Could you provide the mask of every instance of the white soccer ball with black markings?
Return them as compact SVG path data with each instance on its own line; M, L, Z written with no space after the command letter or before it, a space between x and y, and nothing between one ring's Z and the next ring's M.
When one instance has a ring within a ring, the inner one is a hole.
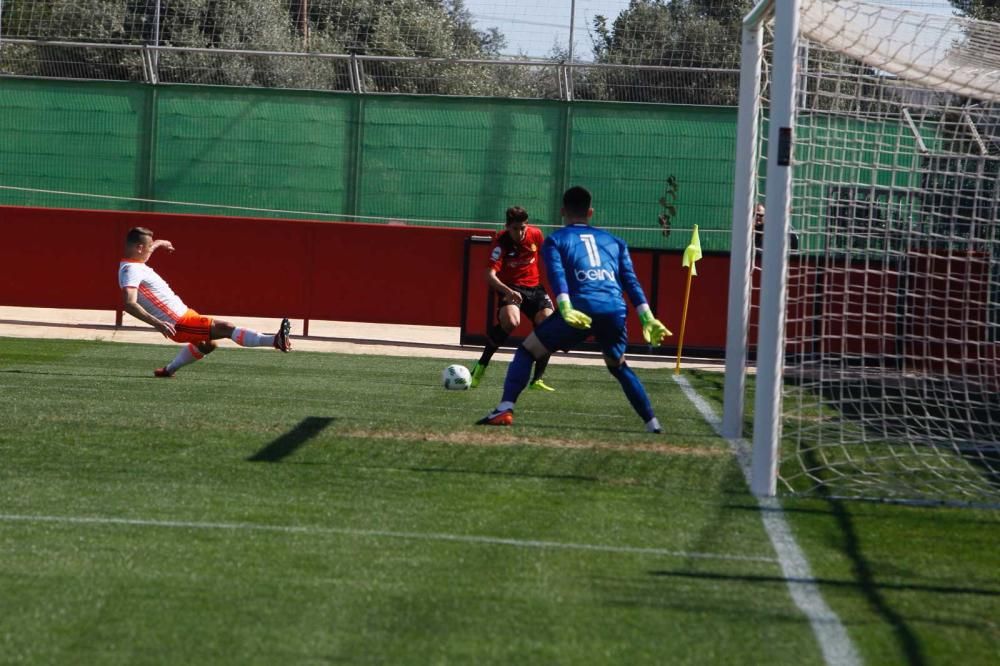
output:
M454 364L445 368L442 374L442 383L445 389L452 390L466 390L470 387L471 377L469 370L464 365Z

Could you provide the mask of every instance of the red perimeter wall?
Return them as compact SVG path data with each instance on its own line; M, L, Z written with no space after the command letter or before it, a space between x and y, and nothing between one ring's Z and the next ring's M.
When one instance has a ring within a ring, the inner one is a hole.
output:
M158 250L150 262L189 306L207 315L215 314L447 326L461 326L462 282L467 238L484 233L475 230L190 215L0 206L0 304L15 306L118 310L121 300L116 278L125 233L131 226L148 226L157 238L170 239L177 249L173 254ZM699 264L699 275L693 283L685 350L724 350L728 256L706 256ZM652 251L635 250L633 258L639 277L657 314L675 333L679 331L685 274L678 253L662 253L659 259L658 284L653 288ZM470 245L467 329L485 332L485 245ZM634 312L629 316L632 342L641 341ZM667 340L667 350L677 343L675 338Z
M698 264L699 275L693 280L684 345L685 352L722 356L725 348L729 258L727 254L706 254ZM675 353L680 329L687 269L682 266L682 253L677 251L659 251L632 249L630 252L636 273L654 312L676 336L666 339L660 352ZM488 308L488 292L484 287L484 276L488 260L489 243L472 243L469 248L468 275L470 291L463 329L469 338L484 341L488 330L495 322L495 301L492 308ZM628 321L629 343L643 347L641 327L634 309L630 309ZM526 337L532 329L529 322L522 318L521 326L512 334L514 338ZM554 296L543 276L543 281L550 294Z

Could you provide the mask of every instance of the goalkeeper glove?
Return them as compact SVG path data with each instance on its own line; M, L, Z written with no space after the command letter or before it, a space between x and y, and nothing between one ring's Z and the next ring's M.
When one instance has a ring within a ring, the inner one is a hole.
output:
M562 316L568 325L574 328L585 330L590 328L592 320L590 316L580 311L573 309L569 299L559 301L559 309Z
M646 341L655 346L660 345L663 339L668 336L672 336L672 333L658 320L654 316L651 311L647 309L639 315L642 325L643 336Z

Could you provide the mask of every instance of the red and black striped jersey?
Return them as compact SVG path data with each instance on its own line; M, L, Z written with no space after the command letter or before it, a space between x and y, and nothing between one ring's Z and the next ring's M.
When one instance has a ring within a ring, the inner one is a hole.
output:
M526 233L523 241L519 242L513 239L506 229L496 235L491 246L488 262L488 267L496 271L499 280L509 286L534 287L540 285L539 254L544 238L541 229L526 224Z

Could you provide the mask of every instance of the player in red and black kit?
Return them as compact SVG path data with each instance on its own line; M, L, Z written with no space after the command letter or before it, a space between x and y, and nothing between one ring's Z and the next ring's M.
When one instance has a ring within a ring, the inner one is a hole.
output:
M537 228L527 224L528 214L523 208L517 206L507 209L505 230L497 234L490 249L489 263L486 272L486 281L501 297L497 315L498 323L488 334L489 340L480 359L472 370L471 388L477 387L495 351L519 325L522 310L536 326L552 314L554 309L551 300L541 285L538 265L540 248L544 239L542 232ZM541 379L549 360L547 356L535 362L534 374L529 389L553 391Z

